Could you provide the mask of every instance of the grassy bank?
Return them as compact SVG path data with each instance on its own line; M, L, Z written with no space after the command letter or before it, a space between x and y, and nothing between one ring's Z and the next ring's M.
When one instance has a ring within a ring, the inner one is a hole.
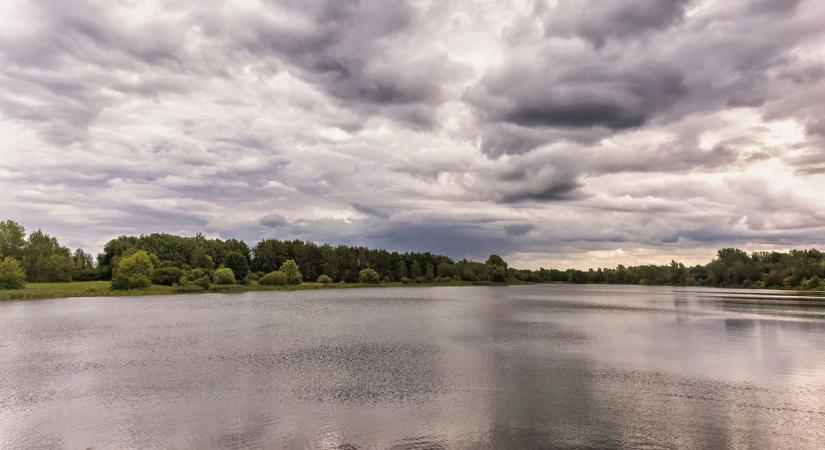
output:
M299 285L277 286L247 285L212 285L209 290L181 290L174 286L168 286L154 285L147 289L124 290L112 290L108 281L90 281L86 282L52 283L29 283L22 289L0 290L0 300L42 299L76 297L127 296L162 295L168 295L211 292L218 293L235 293L259 291L288 291L318 289L358 288L371 287L416 287L439 286L467 286L473 283L456 281L445 283L405 284L397 282L374 284L348 283L321 284L317 283L306 283Z

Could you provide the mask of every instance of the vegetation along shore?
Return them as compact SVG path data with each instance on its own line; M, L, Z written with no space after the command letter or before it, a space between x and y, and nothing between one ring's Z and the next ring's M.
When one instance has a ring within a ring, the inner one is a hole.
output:
M209 239L201 235L186 237L160 233L138 236L121 236L110 240L96 257L81 249L71 250L40 230L29 233L18 223L7 220L0 223L0 300L89 296L148 295L202 292L235 292L377 286L444 285L470 285L555 282L728 287L825 290L825 254L816 249L750 253L732 248L720 249L714 259L705 265L686 266L675 261L668 265L646 265L580 270L539 269L533 270L511 268L499 255L492 255L484 262L460 260L427 252L400 252L360 247L323 245L297 240L264 239L251 248L245 242L234 239Z

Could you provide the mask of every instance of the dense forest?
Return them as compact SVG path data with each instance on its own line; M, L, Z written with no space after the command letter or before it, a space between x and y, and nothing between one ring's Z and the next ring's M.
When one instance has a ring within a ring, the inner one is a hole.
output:
M667 265L648 265L582 270L537 269L531 270L510 268L500 256L492 255L483 263L464 259L456 261L447 256L428 253L401 252L290 240L265 239L250 248L245 242L233 239L209 239L199 234L191 238L159 233L140 236L123 236L110 240L96 258L81 249L71 250L60 245L57 239L37 230L27 236L23 227L11 220L0 223L0 287L19 287L23 282L113 280L113 287L133 288L150 284L201 285L235 283L380 282L420 283L458 281L477 283L532 282L538 283L557 282L692 286L787 288L792 289L825 289L825 254L816 249L750 253L731 248L721 249L709 264L689 267L674 261Z

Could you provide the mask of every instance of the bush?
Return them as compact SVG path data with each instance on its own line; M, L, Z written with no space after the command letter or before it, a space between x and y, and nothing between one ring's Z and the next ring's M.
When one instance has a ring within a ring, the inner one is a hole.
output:
M252 285L257 284L260 279L261 278L259 274L255 272L249 272L245 278L244 279L244 283L248 285Z
M25 287L25 273L21 264L15 259L11 257L4 257L0 262L0 289L19 289Z
M178 293L186 293L201 292L205 290L202 286L193 284L188 284L175 286L174 291Z
M210 280L208 276L204 276L191 282L192 285L198 286L204 289L209 289L210 285Z
M208 270L200 268L195 268L184 271L182 276L179 282L181 284L187 284L204 277L209 277L209 273Z
M287 276L287 280L289 284L301 284L302 280L302 275L297 264L294 260L291 259L284 262L279 270Z
M332 279L328 276L324 274L323 274L318 277L317 282L323 284L328 284L332 283Z
M92 268L78 269L77 268L72 270L72 281L94 281L102 279L102 275L101 271L96 268Z
M235 276L232 270L228 268L224 267L216 270L213 276L214 283L220 285L224 285L235 284Z
M370 268L366 268L359 271L358 281L361 283L365 283L376 284L380 282L380 275L374 270Z
M118 290L137 289L143 289L151 286L151 282L149 278L143 274L137 274L129 276L124 274L116 276L112 279L111 284L112 289Z
M153 284L171 286L180 282L183 273L178 267L162 267L155 269L152 273L151 280Z
M148 254L144 251L138 251L131 255L120 259L115 267L111 287L118 290L147 288L151 285L150 277L153 271L153 266L152 261Z
M406 277L402 277L401 279L401 283L406 284L411 284L412 282L412 280L410 278Z
M278 271L274 271L266 274L260 280L260 285L286 285L288 281L288 277L284 272Z

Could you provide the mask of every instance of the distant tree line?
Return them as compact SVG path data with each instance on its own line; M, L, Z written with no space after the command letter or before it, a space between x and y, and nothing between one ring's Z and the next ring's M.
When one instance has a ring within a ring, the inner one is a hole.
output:
M423 252L399 252L340 245L318 244L297 240L264 239L251 248L245 242L234 239L209 239L200 234L190 237L160 233L138 236L123 236L110 240L96 259L81 249L72 251L60 245L56 239L38 230L26 236L25 229L14 221L0 222L0 287L13 287L25 282L87 280L111 280L114 288L127 289L145 287L151 284L174 285L193 289L207 287L212 284L257 283L274 285L306 282L333 283L373 283L388 282L419 283L461 281L479 284L518 281L540 283L558 282L583 283L807 289L825 289L825 254L815 249L749 253L733 248L721 249L709 264L689 267L674 261L667 265L646 265L591 269L586 271L549 269L527 270L510 268L500 256L492 255L483 263L464 259L456 261L446 256Z
M686 266L673 260L669 265L651 265L627 266L619 265L615 268L602 268L585 271L572 269L562 271L554 269L524 270L511 270L510 275L519 280L531 282L554 282L694 286L820 290L825 290L825 253L815 249L805 250L791 250L787 252L755 252L750 254L735 248L719 249L715 258L705 265Z

